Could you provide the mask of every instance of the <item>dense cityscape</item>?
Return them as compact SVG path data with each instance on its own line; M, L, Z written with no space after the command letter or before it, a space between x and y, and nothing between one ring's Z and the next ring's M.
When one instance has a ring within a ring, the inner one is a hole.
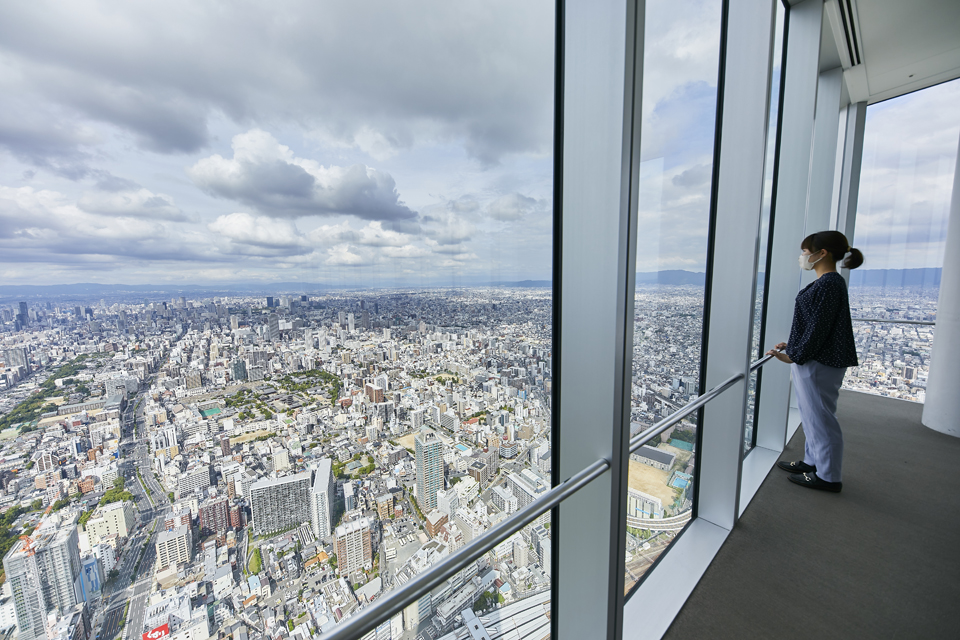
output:
M4 576L0 603L0 632L23 639L60 638L204 640L209 637L321 639L325 633L536 499L550 486L551 296L549 288L509 288L343 291L311 295L134 298L131 293L98 300L37 299L0 306L3 366L0 370L0 531ZM482 625L495 639L515 627L541 633L549 629L551 532L546 513L370 633L374 639L464 640L468 625ZM642 432L698 394L703 293L702 286L638 286L636 297L631 434ZM631 456L627 514L626 589L634 585L691 517L697 424L690 419L665 432ZM862 365L848 372L846 388L922 402L933 330L931 325L857 321L854 326ZM935 319L936 291L859 287L850 291L853 317L929 322Z

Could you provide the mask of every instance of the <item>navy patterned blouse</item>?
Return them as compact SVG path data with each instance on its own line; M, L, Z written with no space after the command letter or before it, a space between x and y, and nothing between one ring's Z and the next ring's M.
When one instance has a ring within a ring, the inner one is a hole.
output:
M791 330L785 353L798 365L813 360L831 367L844 368L858 365L858 361L851 321L846 283L839 273L828 271L798 293Z

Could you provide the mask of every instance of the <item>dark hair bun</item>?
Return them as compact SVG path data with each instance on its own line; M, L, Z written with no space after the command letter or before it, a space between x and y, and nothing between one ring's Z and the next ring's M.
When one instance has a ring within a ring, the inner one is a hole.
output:
M855 269L862 265L864 261L863 255L859 249L853 248L851 247L848 254L844 260L843 259L842 267L848 269Z

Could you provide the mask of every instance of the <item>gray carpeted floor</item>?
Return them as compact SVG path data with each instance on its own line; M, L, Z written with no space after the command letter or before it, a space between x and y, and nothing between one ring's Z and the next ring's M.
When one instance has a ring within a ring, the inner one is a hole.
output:
M774 468L665 636L669 640L711 638L853 639L858 638L960 638L960 440L925 428L919 423L923 405L851 392L842 392L838 412L845 438L843 491L839 494L810 490L789 483L786 472ZM780 459L802 459L803 436L799 430Z

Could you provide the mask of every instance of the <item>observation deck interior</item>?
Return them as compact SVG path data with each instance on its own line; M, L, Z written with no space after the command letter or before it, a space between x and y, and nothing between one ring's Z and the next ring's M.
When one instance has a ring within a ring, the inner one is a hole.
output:
M843 390L837 411L845 437L844 484L841 494L803 490L788 482L786 473L774 467L668 631L664 638L906 638L960 638L960 582L956 576L960 565L960 497L959 440L921 425L922 404ZM799 428L780 458L786 460L802 459L804 437Z

